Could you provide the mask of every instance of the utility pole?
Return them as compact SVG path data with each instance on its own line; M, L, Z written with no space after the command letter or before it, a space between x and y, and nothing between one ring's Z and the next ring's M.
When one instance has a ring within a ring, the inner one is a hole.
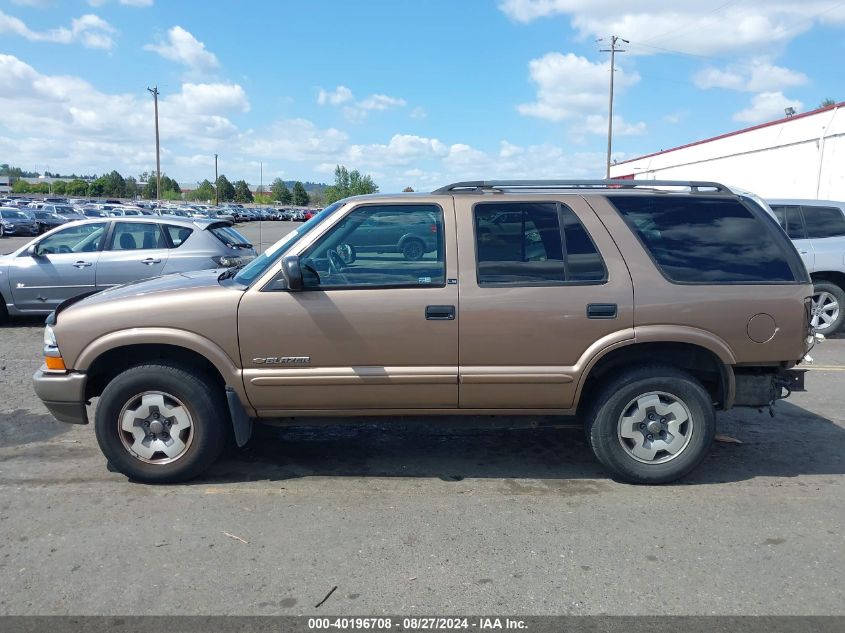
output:
M601 49L601 52L611 52L610 74L609 107L607 147L606 168L606 178L610 179L611 156L612 150L613 113L614 91L615 59L615 54L626 50L617 48L617 42L621 41L627 44L629 41L614 35L611 38L611 44L610 49Z
M154 99L155 123L156 153L156 198L157 202L160 201L160 186L161 182L160 159L159 125L158 106L158 100L159 92L156 85L153 89L148 87L147 90L153 95Z
M259 188L258 190L259 194L263 195L263 161L261 161L260 164L260 183Z
M219 188L218 165L218 155L216 152L214 156L215 162L215 206L219 206Z

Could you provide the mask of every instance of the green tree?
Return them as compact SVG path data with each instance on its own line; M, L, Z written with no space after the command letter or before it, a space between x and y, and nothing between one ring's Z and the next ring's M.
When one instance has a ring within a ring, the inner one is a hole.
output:
M181 189L177 181L165 175L162 175L161 180L161 188L162 192L171 192L177 194L181 197Z
M52 183L53 193L57 195L67 195L67 182L65 181L59 180Z
M410 186L408 186L403 189L403 192L414 192L414 189Z
M31 193L31 188L29 183L23 180L15 180L12 185L12 193L20 194Z
M217 183L219 194L219 198L221 202L229 202L234 200L235 192L234 186L231 183L223 174L219 175Z
M100 177L88 184L87 190L86 194L91 197L95 197L99 198L104 196L105 188L105 177Z
M830 107L836 105L836 101L830 98L826 98L819 104L818 108L823 108Z
M247 183L243 180L239 180L234 183L234 201L241 203L248 203L253 201L253 195Z
M137 180L132 176L130 176L125 179L125 197L133 199L140 194L140 189Z
M126 184L125 180L120 173L114 170L102 177L103 183L104 196L123 198L126 194Z
M309 197L302 183L296 180L293 187L293 204L297 206L307 206L309 203Z
M214 189L213 185L209 180L205 179L198 186L198 187L188 194L188 197L193 200L202 201L214 200Z
M323 203L329 204L352 195L363 195L378 192L378 187L373 181L370 175L363 175L357 170L349 172L345 166L341 165L337 165L335 171L335 180L334 184L326 188L323 193Z
M284 205L292 204L292 193L283 180L276 178L271 185L271 191L273 199Z
M82 196L86 195L88 187L88 183L81 179L75 179L70 181L67 185L66 190L66 195L78 196Z
M268 205L272 203L274 198L269 194L264 194L256 193L253 197L253 202L259 204L264 205Z

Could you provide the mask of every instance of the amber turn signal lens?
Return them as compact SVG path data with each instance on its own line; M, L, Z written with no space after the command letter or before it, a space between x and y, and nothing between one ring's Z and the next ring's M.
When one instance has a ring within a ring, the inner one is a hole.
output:
M47 356L45 359L46 367L51 370L66 370L66 367L62 358L60 357L56 357Z

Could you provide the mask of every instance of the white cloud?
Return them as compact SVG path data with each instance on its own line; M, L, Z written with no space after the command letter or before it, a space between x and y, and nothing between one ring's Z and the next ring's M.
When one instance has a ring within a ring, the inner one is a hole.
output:
M708 67L698 72L693 78L696 86L702 89L719 88L752 92L769 92L802 85L808 83L808 78L805 74L772 64L764 60L755 60L743 65L733 65L723 69Z
M157 44L145 44L144 49L158 54L164 58L187 66L193 70L202 71L216 68L220 65L217 57L211 52L207 50L205 44L196 39L190 32L177 25L168 30L166 39L160 39Z
M556 122L570 121L579 133L585 131L598 134L606 133L607 118L595 113L607 110L607 95L609 76L609 64L604 62L592 62L585 58L571 53L565 54L554 52L529 62L530 77L537 88L537 98L535 102L517 105L517 109L520 114ZM617 69L615 83L620 92L640 81L638 74ZM642 133L646 127L644 123L627 124L620 118L614 117L614 125L618 125L617 133L622 135Z
M113 36L117 33L116 29L103 19L93 14L88 14L72 19L70 27L60 27L44 31L35 31L31 29L20 19L0 11L0 34L5 33L14 34L34 42L48 42L64 44L79 42L87 48L110 49L114 45Z
M359 101L355 99L351 90L347 86L339 85L334 91L327 91L321 88L318 93L317 104L322 105L343 106L343 113L349 121L359 122L363 120L373 111L382 111L406 106L407 102L403 99L382 94L373 94Z
M669 3L664 0L643 0L633 3L628 0L501 0L499 8L514 21L525 23L552 16L566 16L582 37L603 37L615 32L632 42L626 47L629 55L661 54L660 46L699 55L709 55L764 49L780 46L807 31L817 22L845 22L845 6L833 5L828 0L807 0L799 3L792 0L748 0L726 4L723 0L703 0Z
M353 99L352 91L347 87L340 85L334 91L330 92L320 89L317 100L319 105L324 105L328 104L333 105L339 105L347 102Z
M783 118L785 114L785 108L792 107L799 112L803 106L802 102L788 98L780 91L775 92L764 92L754 96L749 107L734 114L733 118L735 121L747 123L758 123Z

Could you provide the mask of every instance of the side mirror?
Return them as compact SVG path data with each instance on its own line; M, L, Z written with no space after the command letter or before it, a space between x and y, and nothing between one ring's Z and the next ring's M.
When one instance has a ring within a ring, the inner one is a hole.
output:
M303 277L299 257L295 255L288 255L283 259L282 266L283 273L287 282L288 289L292 291L302 290L303 286Z
M40 255L38 248L38 243L29 246L25 251L25 255L33 257L39 257Z

